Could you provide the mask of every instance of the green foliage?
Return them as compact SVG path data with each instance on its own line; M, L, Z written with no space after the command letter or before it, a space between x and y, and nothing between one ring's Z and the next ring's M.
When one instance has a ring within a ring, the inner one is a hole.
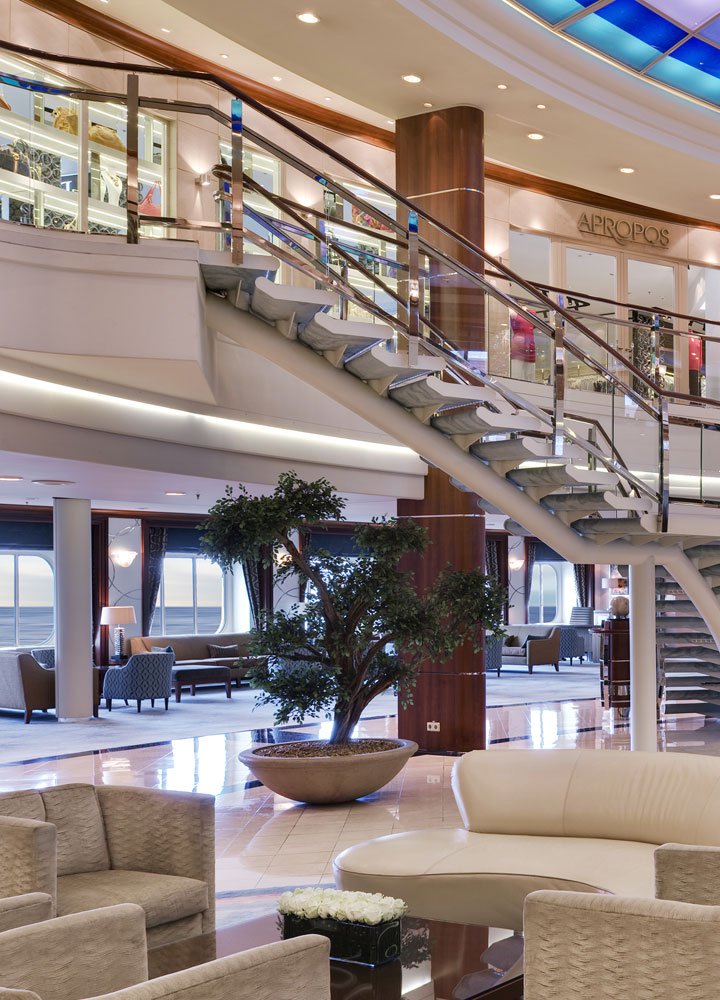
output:
M252 633L252 652L269 658L253 672L251 683L259 691L258 704L275 704L277 722L300 722L308 715L323 715L334 720L333 741L347 741L364 708L380 693L394 687L409 702L420 664L426 659L441 664L464 642L472 642L475 649L481 648L483 633L501 634L505 591L478 570L467 572L445 569L425 595L417 594L412 573L397 568L404 554L423 552L428 543L427 531L410 519L375 521L354 529L359 556L350 559L298 544L297 533L317 522L342 519L344 502L324 478L308 484L292 472L282 475L272 496L252 498L241 486L236 496L231 489L212 507L203 535L203 551L225 568L245 559L269 558L268 553L284 548L291 558L278 574L295 573L308 592L303 611L296 605L289 611L263 612Z

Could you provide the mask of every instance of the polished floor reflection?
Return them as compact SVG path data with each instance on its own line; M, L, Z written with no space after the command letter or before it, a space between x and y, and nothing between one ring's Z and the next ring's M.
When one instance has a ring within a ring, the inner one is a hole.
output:
M449 783L453 756L421 755L411 760L396 779L375 795L349 805L314 807L298 805L267 791L237 760L238 753L256 741L269 739L267 729L180 739L136 748L68 755L20 764L0 764L0 791L81 781L206 792L217 796L217 884L219 921L221 925L256 916L273 908L279 892L291 886L332 883L331 859L341 850L362 840L395 832L434 826L453 826L461 823ZM520 704L495 707L488 711L487 743L498 751L517 748L629 748L628 722L612 719L596 700ZM720 754L720 723L693 716L670 718L659 727L659 746L662 750ZM360 735L396 735L396 719L390 716L364 721ZM315 735L318 727L308 726L276 733L283 738Z

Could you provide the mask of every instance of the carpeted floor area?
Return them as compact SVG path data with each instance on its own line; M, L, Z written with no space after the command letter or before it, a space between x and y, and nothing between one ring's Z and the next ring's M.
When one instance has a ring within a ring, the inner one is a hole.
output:
M580 665L576 664L572 666L561 663L559 673L551 666L534 667L533 674L529 675L526 669L504 667L499 678L494 672L487 673L487 705L491 706L591 699L600 697L599 663L586 663Z

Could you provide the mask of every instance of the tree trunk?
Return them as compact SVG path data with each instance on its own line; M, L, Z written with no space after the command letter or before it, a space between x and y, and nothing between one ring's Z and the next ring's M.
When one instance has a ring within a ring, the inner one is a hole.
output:
M363 704L341 705L337 704L335 709L334 722L330 742L336 744L346 743L350 740L352 732L358 723L365 705Z

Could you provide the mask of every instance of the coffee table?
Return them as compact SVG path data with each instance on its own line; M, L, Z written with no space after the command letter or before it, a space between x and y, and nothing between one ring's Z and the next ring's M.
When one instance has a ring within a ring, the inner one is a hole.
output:
M521 1000L523 995L522 964L523 937L513 931L476 925L456 924L408 917L403 920L402 954L400 960L375 968L331 959L331 1000L399 1000L411 996L419 1000ZM149 953L150 976L155 977L272 942L281 940L281 924L277 914L273 913L220 929L214 933L153 949Z

